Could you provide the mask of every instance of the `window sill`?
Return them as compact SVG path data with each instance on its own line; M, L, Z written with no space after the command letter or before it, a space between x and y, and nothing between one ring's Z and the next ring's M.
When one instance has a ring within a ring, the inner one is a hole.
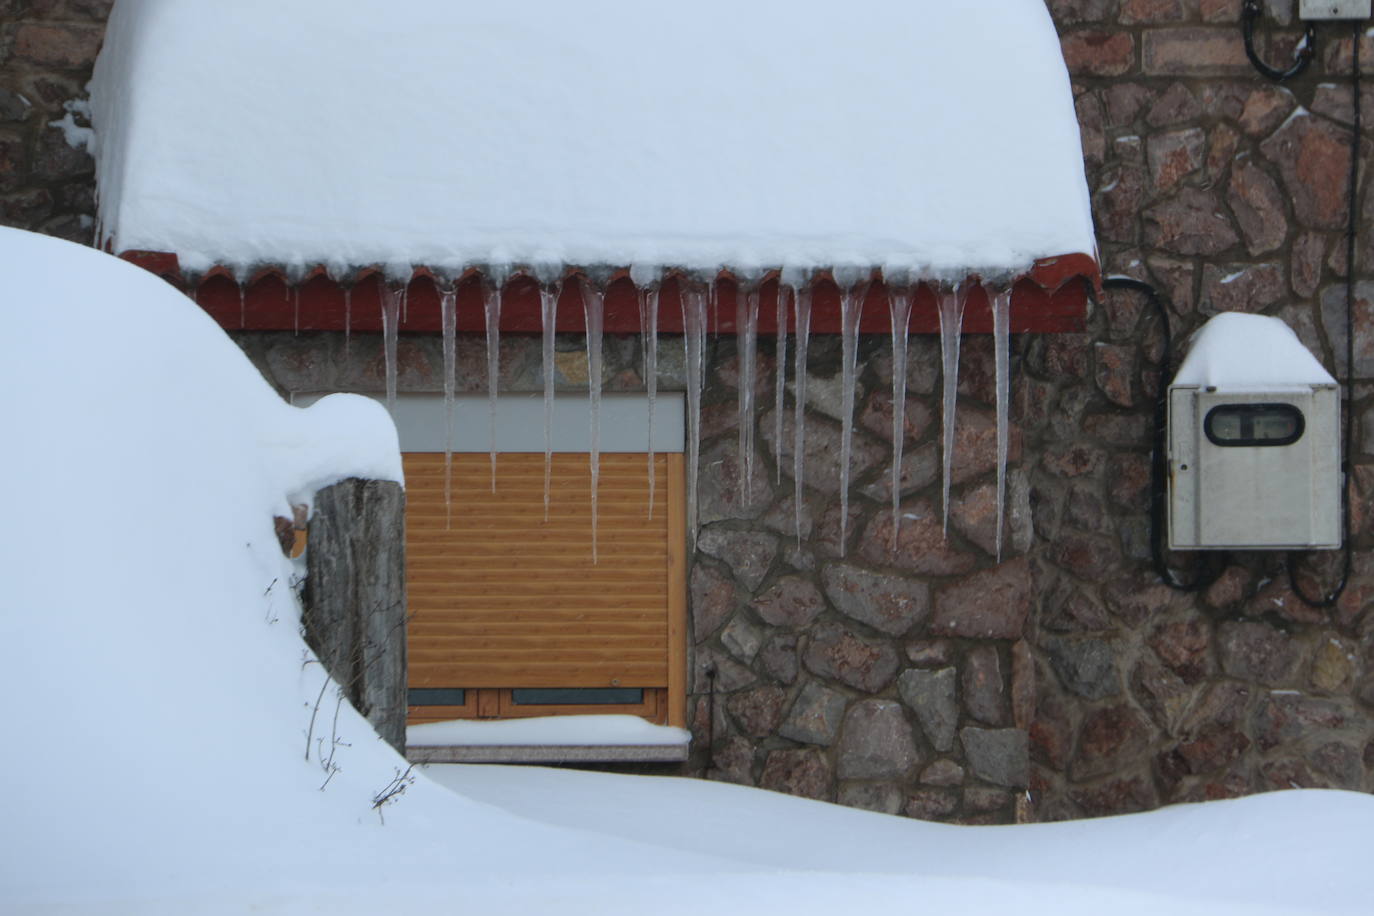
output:
M445 763L593 763L625 762L662 763L682 762L687 759L689 747L685 744L603 745L492 745L406 746L406 759L415 764Z

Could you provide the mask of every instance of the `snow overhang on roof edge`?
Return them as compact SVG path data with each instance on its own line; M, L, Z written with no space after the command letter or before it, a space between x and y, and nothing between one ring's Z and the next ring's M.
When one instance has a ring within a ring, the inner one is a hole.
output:
M415 0L401 17L379 0L340 4L317 0L146 0L115 5L91 85L101 242L112 250L172 251L190 272L284 266L293 281L319 263L343 272L370 265L423 265L456 273L473 264L677 266L695 272L726 268L904 266L946 280L970 271L1000 278L1030 271L1039 258L1096 250L1072 87L1055 26L1042 0L982 0L975 4L857 0L845 7L845 21L879 27L838 28L829 4L700 2L689 9L623 0L516 0L494 5Z
M263 267L241 282L228 268L215 267L200 276L183 272L176 254L133 250L119 256L158 275L193 297L225 330L381 331L381 293L386 284L407 286L407 306L400 331L437 333L441 330L439 286L450 281L458 286L457 330L473 333L484 329L482 298L483 273L475 267L452 279L424 267L413 268L407 280L379 267L365 267L341 281L322 266L303 272L295 283L284 268ZM1096 258L1081 252L1037 260L1030 270L1012 279L1011 332L1075 332L1084 330L1089 290L1100 291L1101 273ZM529 273L517 271L505 282L501 314L502 332L539 332L541 321L538 281ZM627 269L613 271L606 282L604 330L609 333L636 333L640 330L637 294ZM840 334L840 291L830 270L813 276L812 333ZM961 329L966 333L991 333L992 317L985 289L1006 284L970 275L966 281L974 283ZM884 284L875 270L860 321L859 333L889 333L890 321ZM932 279L917 278L909 330L913 333L934 333L939 327ZM682 315L677 290L684 273L667 271L662 282L659 328L662 333L682 333ZM578 284L565 281L559 301L556 324L558 332L577 333L586 330ZM760 278L759 334L777 334L776 303L779 275L775 269ZM708 332L731 335L737 331L734 308L712 309ZM717 291L724 301L733 304L740 280L730 270L716 274ZM583 274L581 269L569 267L563 276Z

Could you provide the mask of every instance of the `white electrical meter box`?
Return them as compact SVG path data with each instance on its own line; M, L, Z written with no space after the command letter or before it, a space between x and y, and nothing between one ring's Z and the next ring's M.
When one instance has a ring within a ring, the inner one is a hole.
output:
M1277 318L1225 312L1211 319L1192 339L1190 350L1168 390L1168 525L1170 549L1334 549L1341 545L1340 392L1338 385L1286 324Z
M1356 20L1371 18L1371 0L1299 0L1299 18L1309 21Z

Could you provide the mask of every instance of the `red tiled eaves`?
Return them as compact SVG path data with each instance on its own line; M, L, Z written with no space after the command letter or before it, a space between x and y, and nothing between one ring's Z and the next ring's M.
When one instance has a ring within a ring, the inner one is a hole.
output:
M361 270L348 290L319 267L293 288L281 270L263 269L242 289L227 269L214 268L189 287L174 254L128 250L122 257L159 275L190 294L226 330L381 331L382 273L371 269ZM1014 284L1011 332L1072 332L1084 329L1088 289L1101 283L1097 261L1082 253L1041 260ZM515 333L537 333L542 329L537 283L526 275L516 275L506 283L500 330ZM420 268L411 279L401 332L440 332L439 290L432 274ZM640 330L637 297L629 277L623 271L612 279L605 297L604 329L608 333L636 333ZM813 285L812 333L840 333L839 292L828 276ZM477 333L485 328L479 275L471 272L458 280L458 330ZM860 323L861 333L889 333L890 327L885 290L879 282L870 288ZM710 332L728 334L736 333L734 278L724 272L717 281L722 307L712 312ZM561 333L586 330L577 284L565 282L558 306L556 327ZM933 292L924 284L917 289L910 322L911 333L937 333L938 319ZM664 280L658 324L662 333L682 333L682 315L675 277ZM986 294L978 288L970 296L962 329L968 333L990 333L993 325ZM760 334L776 334L777 275L771 275L762 284L759 323Z

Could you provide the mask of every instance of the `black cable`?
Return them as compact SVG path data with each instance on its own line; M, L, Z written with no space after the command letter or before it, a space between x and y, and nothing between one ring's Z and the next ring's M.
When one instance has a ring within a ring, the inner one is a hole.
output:
M1342 415L1343 429L1343 447L1341 468L1343 477L1342 502L1342 533L1344 548L1343 566L1340 579L1336 587L1321 598L1312 598L1301 590L1297 574L1298 552L1289 552L1287 566L1291 590L1307 604L1321 609L1334 606L1346 588L1352 568L1351 489L1352 481L1353 429L1352 413L1354 366L1354 310L1357 230L1358 223L1357 186L1362 136L1362 96L1360 50L1363 22L1355 21L1352 27L1352 85L1353 133L1348 183L1348 220L1346 234L1346 292L1345 313L1346 335L1346 374Z
M1315 27L1310 21L1307 25L1303 40L1295 52L1293 62L1288 68L1283 70L1270 66L1259 57L1254 46L1254 38L1255 24L1262 12L1260 0L1244 0L1242 8L1242 30L1245 51L1252 64L1263 75L1274 82L1282 82L1292 78L1305 71L1315 56Z
M1167 442L1167 407L1168 387L1172 379L1172 337L1168 313L1156 290L1146 282L1126 276L1110 276L1103 280L1103 290L1118 289L1142 293L1155 309L1160 319L1163 344L1160 381L1156 398L1152 441L1149 539L1153 564L1157 575L1164 584L1176 590L1194 592L1208 588L1219 578L1226 566L1227 554L1211 552L1191 582L1180 581L1168 566L1163 543L1166 503L1166 482L1168 475Z

